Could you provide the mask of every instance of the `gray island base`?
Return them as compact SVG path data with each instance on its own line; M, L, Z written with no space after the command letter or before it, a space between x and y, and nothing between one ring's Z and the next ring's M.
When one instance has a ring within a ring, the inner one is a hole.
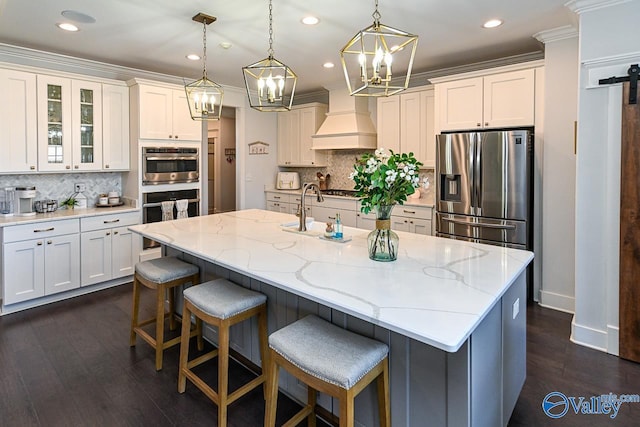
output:
M357 333L387 343L390 348L390 390L392 424L396 426L503 426L507 424L525 380L526 370L526 268L533 256L530 252L405 233L400 233L400 255L395 263L378 263L368 259L366 245L368 231L345 227L344 233L353 239L347 244L328 242L313 236L282 231L282 224L295 221L295 216L259 210L235 212L135 226L131 230L161 243L168 255L176 255L201 267L203 281L221 277L265 294L268 299L268 328L271 333L311 313ZM256 320L232 327L231 347L255 364L260 363ZM356 398L356 426L378 426L376 387L370 387ZM302 402L306 402L306 386L282 371L280 389ZM317 402L331 412L338 414L338 404L322 394ZM207 329L206 336L215 343L215 330Z

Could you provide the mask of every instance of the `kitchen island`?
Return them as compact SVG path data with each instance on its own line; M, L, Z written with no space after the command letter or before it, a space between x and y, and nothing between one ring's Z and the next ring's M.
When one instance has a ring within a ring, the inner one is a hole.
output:
M344 243L321 240L316 236L283 231L282 224L296 222L296 216L260 210L242 211L129 227L133 231L163 244L166 250L200 266L205 280L215 276L226 277L239 284L266 293L268 300L270 333L312 312L338 325L389 344L392 424L404 426L424 426L426 420L433 426L491 426L506 425L524 382L526 349L526 268L534 256L529 252L400 232L399 260L391 263L369 261L366 246L367 230L345 227L344 234L352 240ZM254 324L246 323L232 332L233 348L257 364L259 356ZM375 389L364 392L356 401L356 420L364 426L377 425ZM285 391L304 401L307 389L283 372L281 385ZM318 403L337 414L337 405L324 395ZM319 233L323 224L316 224L313 230Z

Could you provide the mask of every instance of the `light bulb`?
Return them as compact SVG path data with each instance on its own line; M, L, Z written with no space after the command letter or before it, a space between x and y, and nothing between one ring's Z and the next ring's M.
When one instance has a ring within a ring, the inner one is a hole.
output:
M263 96L263 92L265 84L265 82L263 78L261 76L258 80L258 92L259 98L262 98Z

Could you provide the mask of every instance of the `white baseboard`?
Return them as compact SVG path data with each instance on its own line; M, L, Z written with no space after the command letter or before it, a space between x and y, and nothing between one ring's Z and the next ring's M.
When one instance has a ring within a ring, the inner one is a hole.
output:
M607 325L607 352L613 355L619 356L619 326Z
M573 343L604 352L608 352L608 336L607 331L603 331L580 325L575 322L575 315L571 323L572 330L570 339Z
M541 290L540 295L540 300L539 305L544 307L568 313L575 314L575 298L571 296L568 296L546 291Z

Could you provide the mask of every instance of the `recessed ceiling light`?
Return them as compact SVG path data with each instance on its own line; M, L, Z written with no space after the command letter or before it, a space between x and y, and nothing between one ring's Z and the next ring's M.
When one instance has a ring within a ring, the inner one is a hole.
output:
M303 24L308 25L315 25L319 23L319 19L317 17L311 16L305 16L301 21Z
M59 28L66 31L75 32L79 31L79 28L76 26L70 23L59 23L57 24L56 24Z
M89 24L97 22L95 18L91 16L77 11L71 10L65 10L61 12L62 16L72 21Z
M498 19L491 19L484 23L483 26L485 28L495 28L503 24L503 21Z
M335 64L331 62L327 62L323 64L323 67L326 68L332 68L336 65Z
M199 60L202 58L199 55L195 54L190 54L186 55L186 58L193 61Z

